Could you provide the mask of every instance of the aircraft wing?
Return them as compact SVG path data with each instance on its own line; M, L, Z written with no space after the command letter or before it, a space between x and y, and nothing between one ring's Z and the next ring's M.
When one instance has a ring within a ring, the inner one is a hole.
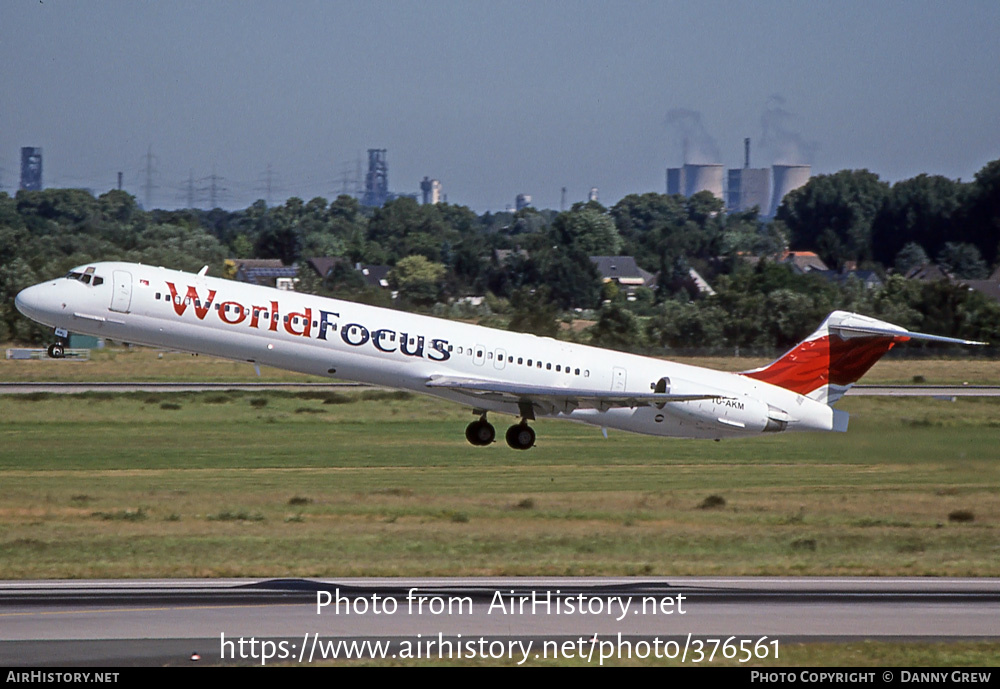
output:
M618 407L632 408L672 402L694 401L725 396L717 392L706 391L699 394L645 393L528 385L484 379L444 376L432 376L426 383L427 387L452 389L465 393L471 397L517 404L523 410L538 408L545 413L570 412L576 409L598 409L602 411Z

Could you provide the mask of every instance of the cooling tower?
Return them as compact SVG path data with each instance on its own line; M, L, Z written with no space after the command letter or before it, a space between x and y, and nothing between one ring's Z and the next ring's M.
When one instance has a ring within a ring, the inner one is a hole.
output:
M782 199L790 192L803 186L809 181L811 174L811 167L807 165L776 165L772 166L773 180L773 193L770 211L769 215L773 217L781 203Z
M684 195L689 197L701 191L709 191L718 199L723 200L723 185L724 169L721 164L709 164L703 165L685 164L683 168L685 185Z

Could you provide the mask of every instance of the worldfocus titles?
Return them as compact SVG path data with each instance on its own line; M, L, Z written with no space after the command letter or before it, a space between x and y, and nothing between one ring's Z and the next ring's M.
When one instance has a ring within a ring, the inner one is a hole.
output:
M166 281L174 310L178 316L183 316L190 305L198 320L204 320L213 307L223 323L234 326L244 324L251 328L279 332L279 318L285 331L290 335L327 341L328 330L338 331L339 313L317 309L319 316L318 327L313 328L313 309L307 306L299 312L291 312L281 317L278 302L271 299L267 305L253 305L249 307L235 301L227 301L215 304L216 290L210 289L205 300L201 299L195 287L188 286L184 298L180 296L174 283ZM449 360L448 341L443 339L431 339L429 348L425 349L425 335L415 335L386 328L371 330L362 324L352 323L340 327L340 337L346 344L354 347L371 346L383 353L399 352L405 356L426 358L436 361Z

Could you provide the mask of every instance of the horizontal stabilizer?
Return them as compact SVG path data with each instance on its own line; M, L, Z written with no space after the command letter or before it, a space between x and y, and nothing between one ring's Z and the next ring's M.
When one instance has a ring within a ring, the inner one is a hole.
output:
M985 346L990 343L934 335L910 331L903 328L894 329L874 327L862 325L833 325L829 329L845 333L852 333L860 335L887 336L904 339L917 339L945 343L975 346Z

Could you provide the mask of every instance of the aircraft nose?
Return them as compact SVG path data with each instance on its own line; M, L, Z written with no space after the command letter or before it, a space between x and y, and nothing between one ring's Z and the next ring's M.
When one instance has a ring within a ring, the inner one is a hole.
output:
M26 288L18 293L15 298L15 306L17 310L27 317L33 320L38 321L43 309L43 304L42 285L37 285Z

